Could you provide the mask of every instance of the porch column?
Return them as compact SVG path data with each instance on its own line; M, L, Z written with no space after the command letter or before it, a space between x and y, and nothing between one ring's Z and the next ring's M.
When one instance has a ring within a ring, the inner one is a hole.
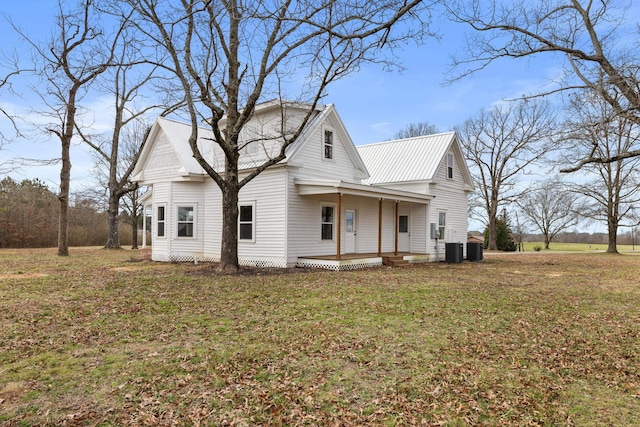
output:
M399 227L398 208L399 204L396 200L395 207L395 238L394 255L398 255L398 245Z
M146 233L147 235L146 228L147 230L146 222L147 218L146 211L146 205L143 205L143 226L142 243L142 247L143 249L146 248Z
M382 198L379 199L378 214L378 252L377 254L379 258L382 254Z
M340 260L341 258L341 209L342 193L338 193L337 202L337 250L336 259Z

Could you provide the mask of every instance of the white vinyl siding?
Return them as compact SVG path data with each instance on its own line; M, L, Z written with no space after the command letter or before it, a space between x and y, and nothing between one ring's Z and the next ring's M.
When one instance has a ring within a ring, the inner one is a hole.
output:
M202 254L204 246L203 222L204 192L205 185L201 182L172 182L171 202L171 206L168 210L172 216L168 221L172 224L170 252L175 256L188 258L194 255L198 256ZM189 215L188 210L181 210L186 216L179 217L180 208L193 208L191 216ZM185 232L192 231L192 236L181 236ZM184 225L183 231L179 230L179 225Z
M253 204L254 227L252 240L238 240L238 252L240 263L247 265L259 265L260 260L285 262L285 227L286 223L285 182L286 170L282 168L275 168L266 170L242 188L239 195L240 200L239 205ZM206 209L204 225L206 237L204 248L205 256L214 259L219 259L221 247L222 225L222 196L220 190L212 180L207 180L205 187L205 197Z
M348 182L360 182L360 176L346 150L342 142L348 137L336 127L327 127L319 126L309 137L309 139L296 155L294 164L299 165L303 165L304 169L292 173L301 178L308 179L323 179L340 180ZM323 141L325 129L333 129L333 159L330 161L323 161Z
M164 134L160 134L154 145L153 150L150 154L145 167L144 177L146 181L166 181L168 177L173 177L179 174L181 163L175 152L174 147L168 142L167 138Z

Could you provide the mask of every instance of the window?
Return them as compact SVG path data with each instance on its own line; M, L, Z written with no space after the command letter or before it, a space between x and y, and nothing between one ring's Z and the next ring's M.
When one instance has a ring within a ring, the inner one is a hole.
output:
M449 179L453 179L453 154L449 153L447 156L447 178Z
M324 133L324 141L323 145L324 149L324 158L327 159L333 159L333 132L329 130L325 130Z
M178 237L194 237L194 207L178 207Z
M247 124L242 129L240 134L238 143L241 148L240 153L241 156L250 156L257 155L259 151L259 146L265 134L264 129L263 131L259 130L256 126Z
M446 218L446 212L439 212L438 221L438 235L439 239L443 239L445 238Z
M239 206L239 240L245 240L254 241L254 226L255 222L254 211L254 204L244 204Z
M398 227L398 231L401 233L408 233L409 229L409 216L407 215L399 215L398 220L399 220Z
M164 237L165 235L165 206L158 206L157 209L157 237Z
M334 208L331 206L322 206L321 227L321 240L333 240L334 211Z

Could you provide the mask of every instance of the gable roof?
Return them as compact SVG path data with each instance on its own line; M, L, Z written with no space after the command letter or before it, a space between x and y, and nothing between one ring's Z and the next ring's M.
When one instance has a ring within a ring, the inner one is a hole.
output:
M458 158L465 183L472 185L470 175L460 149L455 132L442 133L358 146L357 149L370 174L370 178L366 182L373 185L379 184L416 181L432 181L435 177L439 167L447 152L453 150Z
M147 137L139 159L132 173L132 181L140 181L144 179L142 175L145 164L148 160L160 135L164 134L179 162L178 169L181 176L195 175L201 175L205 173L193 156L188 142L191 132L191 128L188 124L158 116L153 124ZM204 158L212 158L211 148L211 144L202 144L203 137L210 137L211 133L206 134L206 129L199 133L199 137L198 144L203 152Z
M340 132L344 137L339 140L344 141L343 145L351 161L356 169L361 173L363 178L369 176L367 168L347 130L338 114L334 104L327 104L321 110L319 114L310 121L306 128L300 136L298 141L287 149L287 157L286 161L290 161L294 159L308 140L308 136L313 134L322 124L331 118L335 120L332 123L335 129Z
M201 175L206 175L206 173L193 156L188 141L191 134L191 124L160 117L157 117L148 136L139 160L132 173L133 181L144 181L142 174L144 166L152 152L154 144L162 133L166 136L168 142L172 147L180 162L179 169L180 176ZM312 117L296 142L287 148L286 157L280 164L284 164L293 159L309 139L312 134L330 117L334 120L334 124L345 136L344 146L348 155L354 166L364 177L368 176L367 170L340 118L337 113L332 103L328 105L316 107L316 114ZM203 156L216 171L224 171L224 155L222 150L217 144L212 143L213 135L212 130L202 127L198 127L198 145ZM267 160L254 161L250 159L244 163L242 159L238 169L243 170L255 168ZM269 101L261 110L274 109L273 102ZM301 104L292 103L291 106L301 107Z

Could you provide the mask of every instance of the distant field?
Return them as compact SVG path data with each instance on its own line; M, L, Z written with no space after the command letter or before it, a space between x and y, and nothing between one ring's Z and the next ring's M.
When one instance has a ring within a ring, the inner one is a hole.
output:
M598 244L576 243L559 243L551 242L549 250L552 251L574 251L578 252L583 251L606 251L607 247L607 244ZM635 245L635 248L631 245L618 245L618 252L638 252L640 255L640 245ZM544 242L525 242L525 251L534 251L534 247L537 246L544 248Z
M156 263L144 259L140 252L72 248L70 258L57 257L54 250L0 250L0 425L5 426L357 426L478 426L557 426L640 426L640 290L637 256L592 253L540 253L487 256L482 263L434 263L404 268L379 268L349 272L294 270L245 270L243 275L218 275L211 265Z

